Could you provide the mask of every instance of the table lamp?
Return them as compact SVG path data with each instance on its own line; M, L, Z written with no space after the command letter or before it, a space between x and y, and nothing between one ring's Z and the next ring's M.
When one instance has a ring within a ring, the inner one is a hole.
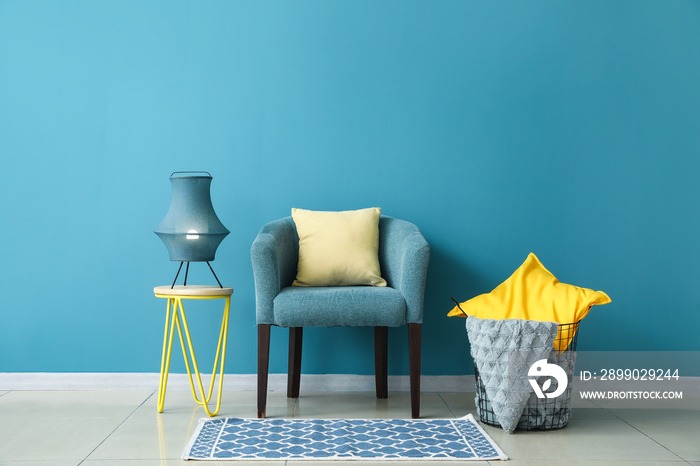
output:
M206 262L220 287L223 288L210 263L215 259L215 253L222 240L229 234L229 230L225 228L215 213L211 200L210 191L212 175L205 171L178 171L171 174L172 195L171 204L165 217L154 231L161 238L168 250L171 261L179 261L180 265L171 287L173 289L184 263L187 263L184 282L186 287L190 262Z

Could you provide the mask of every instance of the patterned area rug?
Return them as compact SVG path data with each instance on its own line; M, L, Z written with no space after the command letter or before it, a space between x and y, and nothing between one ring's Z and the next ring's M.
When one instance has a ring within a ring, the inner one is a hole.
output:
M471 415L457 419L428 420L374 419L367 420L337 419L247 419L230 418L202 419L183 453L183 459L208 460L443 460L490 460L507 459L505 454L474 420Z

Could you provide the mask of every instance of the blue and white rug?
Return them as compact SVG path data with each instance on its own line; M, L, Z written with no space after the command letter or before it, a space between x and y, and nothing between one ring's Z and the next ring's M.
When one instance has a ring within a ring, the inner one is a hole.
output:
M194 460L411 460L497 460L508 458L475 421L471 414L459 419L413 420L391 419L248 419L230 418L202 419L183 453L183 459Z

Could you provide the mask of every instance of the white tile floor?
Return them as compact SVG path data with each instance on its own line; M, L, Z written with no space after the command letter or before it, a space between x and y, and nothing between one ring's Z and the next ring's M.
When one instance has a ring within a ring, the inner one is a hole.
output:
M0 391L0 465L15 466L120 466L168 466L194 463L180 461L180 455L196 424L206 413L193 402L190 392L169 390L163 414L156 413L156 396L154 391ZM631 406L623 408L604 407L589 401L575 400L572 420L565 429L546 432L518 432L510 435L497 428L485 426L486 431L510 458L509 465L658 465L689 464L700 466L700 398L695 395L674 406ZM377 400L372 393L303 393L298 400L288 400L283 392L270 392L268 400L268 417L290 417L407 418L410 414L408 393L390 393L389 400ZM460 417L475 412L472 393L423 393L422 398L422 418ZM219 417L254 417L256 413L256 393L225 391ZM470 465L499 464L494 462L464 462ZM283 465L284 461L259 463L267 465ZM368 463L354 461L349 463L360 466ZM336 463L302 462L317 465ZM217 462L211 464L226 465L230 462Z

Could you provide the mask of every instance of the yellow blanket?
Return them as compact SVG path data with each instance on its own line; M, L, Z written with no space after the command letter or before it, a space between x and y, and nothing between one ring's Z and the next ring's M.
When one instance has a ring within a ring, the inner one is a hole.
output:
M530 253L527 259L511 276L492 291L475 297L456 306L449 312L447 316L462 316L469 315L483 319L518 319L556 322L560 324L577 323L587 315L592 306L610 303L611 299L603 292L575 286L559 282L555 276L544 267L534 253ZM554 347L561 351L567 348L575 332L562 333L565 331L561 328Z

